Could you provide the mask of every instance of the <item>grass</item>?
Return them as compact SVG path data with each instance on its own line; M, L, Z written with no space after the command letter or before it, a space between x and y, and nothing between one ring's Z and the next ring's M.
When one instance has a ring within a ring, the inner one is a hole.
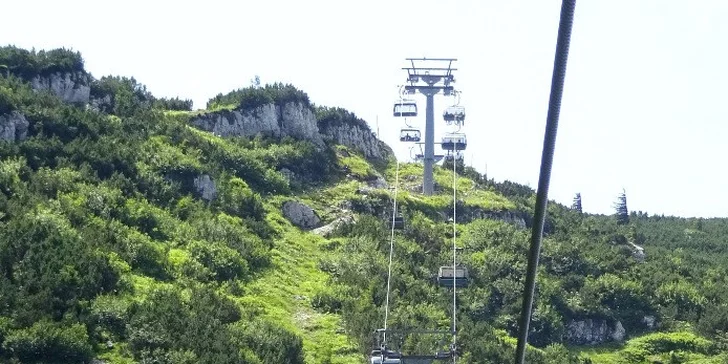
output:
M338 162L340 166L348 169L350 174L352 174L355 178L363 180L369 180L375 178L377 174L376 170L362 157L358 154L353 152L345 146L337 145L336 149L338 157Z
M575 346L570 348L570 352L577 353L582 357L591 359L593 364L617 364L632 363L641 358L640 363L671 363L710 364L720 364L728 362L728 358L725 353L718 355L710 355L712 344L707 340L696 335L689 331L671 332L673 333L656 332L633 338L624 343L610 343L594 346Z
M279 201L268 202L269 217L282 231L282 237L276 241L272 252L272 268L256 280L246 286L246 295L237 299L242 305L260 310L262 315L282 325L302 337L305 354L305 363L360 363L362 358L355 346L344 333L341 316L333 314L323 314L312 309L311 300L320 291L324 290L328 281L328 274L318 269L318 261L327 254L319 248L324 239L309 232L302 232L286 221L280 214Z

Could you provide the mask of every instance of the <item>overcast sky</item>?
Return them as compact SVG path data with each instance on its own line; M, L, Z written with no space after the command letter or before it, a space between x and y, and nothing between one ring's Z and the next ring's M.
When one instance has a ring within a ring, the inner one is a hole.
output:
M465 129L469 141L465 162L499 181L507 179L536 187L537 183L561 1L549 0L515 1L455 0L283 1L43 1L5 1L0 26L0 43L39 49L66 47L83 52L87 70L97 78L107 74L133 76L157 96L190 98L201 109L211 96L249 85L256 74L263 83L287 82L307 92L314 104L345 107L361 117L406 161L411 150L397 141L403 121L392 117L392 104L397 97L397 85L404 83L407 57L458 57L456 79L467 114ZM728 196L725 179L728 129L728 52L728 1L608 0L578 0L577 4L549 197L568 205L576 192L581 192L585 211L610 214L617 194L625 188L630 209L655 214L710 217L727 216ZM453 100L439 95L435 100L437 117ZM424 128L424 113L410 124ZM438 119L437 138L446 130L443 122ZM424 97L417 97L423 111Z

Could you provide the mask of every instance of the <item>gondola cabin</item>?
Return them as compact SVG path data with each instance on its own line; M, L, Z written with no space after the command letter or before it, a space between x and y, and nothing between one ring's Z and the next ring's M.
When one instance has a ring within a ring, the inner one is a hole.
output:
M449 123L455 123L459 125L464 124L465 116L465 108L461 106L452 106L445 109L443 113L443 119Z
M393 113L395 117L417 117L417 105L415 101L411 100L402 100L394 104Z
M403 142L419 142L421 139L421 134L419 130L418 129L410 128L403 128L405 129L401 129L400 136L400 141Z
M442 139L441 146L443 150L450 150L450 151L454 150L458 151L466 149L467 145L466 135L462 133L447 133Z
M453 272L453 266L443 266L439 268L438 281L439 286L447 288L453 287L453 281L455 281L455 287L467 287L469 283L469 276L467 268L463 267L456 267L454 275Z

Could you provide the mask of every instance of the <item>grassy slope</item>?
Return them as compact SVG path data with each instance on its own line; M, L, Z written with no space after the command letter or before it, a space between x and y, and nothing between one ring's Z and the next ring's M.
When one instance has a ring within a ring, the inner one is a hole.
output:
M268 203L268 220L282 232L282 239L277 240L272 251L272 268L246 287L246 295L240 299L241 304L263 307L264 315L282 324L302 337L307 363L359 363L362 355L356 352L343 331L340 315L319 313L312 309L311 301L315 294L324 288L329 276L318 268L318 261L326 253L318 247L324 239L310 232L303 232L289 223L280 213L280 205L284 198L276 198Z

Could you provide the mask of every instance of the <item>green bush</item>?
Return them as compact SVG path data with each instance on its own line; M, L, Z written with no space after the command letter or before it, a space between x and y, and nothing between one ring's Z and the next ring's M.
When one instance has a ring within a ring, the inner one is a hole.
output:
M213 273L215 279L221 281L236 279L244 279L247 275L248 271L248 267L247 263L236 250L230 248L216 241L208 242L202 242L194 241L188 248L193 258Z
M244 218L249 217L255 219L263 219L265 212L260 195L252 191L244 180L235 177L220 181L218 188L219 192L215 204L223 211L229 214Z
M7 114L17 109L13 96L13 91L6 87L0 85L0 116Z
M274 104L280 106L292 102L301 103L309 107L310 103L307 93L297 89L292 85L279 83L275 83L271 85L267 84L263 87L253 87L243 88L229 92L227 95L219 94L207 102L207 110L213 110L221 108L226 108L231 106L245 110L250 110L266 104Z
M89 361L93 353L85 326L81 324L63 324L43 320L35 322L31 327L13 331L8 334L3 345L4 350L14 357L25 363L57 363L84 362Z
M84 70L84 62L80 52L76 52L64 48L60 48L47 51L43 50L39 51L30 51L12 46L0 47L0 65L5 65L10 73L28 79L37 76L47 76L53 73L60 72L76 72Z

